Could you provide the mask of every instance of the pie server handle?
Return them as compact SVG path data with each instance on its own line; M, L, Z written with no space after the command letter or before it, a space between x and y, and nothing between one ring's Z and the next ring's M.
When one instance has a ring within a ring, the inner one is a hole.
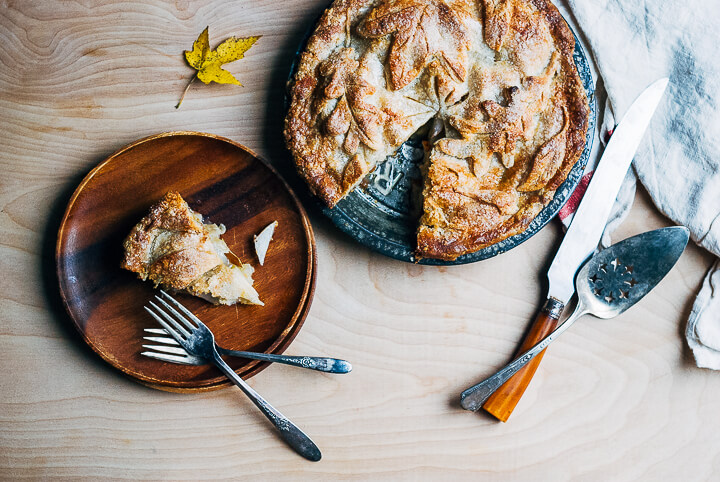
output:
M501 421L506 422L532 379L536 370L544 356L545 350L543 350L493 393L481 407ZM543 339L557 327L560 316L564 307L562 303L549 297L545 304L538 314L535 320L518 351L517 355L525 352Z

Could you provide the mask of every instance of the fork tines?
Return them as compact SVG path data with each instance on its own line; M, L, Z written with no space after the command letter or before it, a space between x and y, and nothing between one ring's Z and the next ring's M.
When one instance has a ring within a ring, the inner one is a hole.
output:
M161 343L167 345L173 345L177 346L178 342L174 339L167 336L164 337L146 336L142 339L157 343ZM167 335L167 332L164 330L162 330L162 334ZM150 329L145 329L146 332Z
M181 304L163 290L160 290L161 294L179 309L183 314L179 313L176 309L159 296L154 297L163 308L149 300L148 304L153 308L152 310L147 306L143 307L159 324L165 328L166 332L172 336L180 343L182 343L181 339L186 339L190 336L192 331L205 326L202 322ZM172 315L168 314L168 310ZM194 325L191 320L196 323Z

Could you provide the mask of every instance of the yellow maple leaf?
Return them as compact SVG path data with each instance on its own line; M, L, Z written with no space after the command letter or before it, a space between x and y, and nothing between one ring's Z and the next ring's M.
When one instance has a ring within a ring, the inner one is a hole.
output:
M192 50L186 50L184 54L189 65L198 71L186 88L176 108L179 107L189 87L196 78L207 84L211 82L242 85L231 73L222 68L223 65L243 58L245 53L261 36L255 36L244 38L230 37L217 46L215 50L210 49L209 43L208 26L194 43Z

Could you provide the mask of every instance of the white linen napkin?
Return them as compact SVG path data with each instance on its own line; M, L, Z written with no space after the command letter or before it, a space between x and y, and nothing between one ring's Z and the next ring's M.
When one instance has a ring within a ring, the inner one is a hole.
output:
M720 56L720 2L704 0L664 0L639 2L624 0L561 0L559 7L571 10L568 19L590 49L607 95L607 102L603 102L603 88L598 89L601 140L644 88L658 78L670 77L669 88L634 159L634 171L629 174L620 193L606 233L618 225L629 211L635 193L635 175L648 191L657 207L674 222L687 226L697 244L720 256ZM698 295L688 322L686 336L699 367L720 369L720 260L710 270ZM564 223L570 219L566 212Z

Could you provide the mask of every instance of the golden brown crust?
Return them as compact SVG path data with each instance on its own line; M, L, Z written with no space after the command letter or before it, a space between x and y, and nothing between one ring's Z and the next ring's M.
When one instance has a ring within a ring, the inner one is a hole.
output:
M155 239L154 231L158 229L183 233L184 237L180 239L174 238L176 249L180 249L179 243L185 239L192 245L197 243L198 239L186 239L203 235L203 224L189 210L187 204L177 192L168 192L162 200L152 206L148 214L135 226L124 242L125 255L121 266L125 269L138 273L143 279L147 279L149 263Z
M438 65L445 73L459 82L463 81L467 73L467 51L470 46L470 39L462 19L465 13L449 7L444 1L406 1L384 2L373 8L358 27L358 34L367 38L379 38L393 33L393 41L387 59L393 90L402 89L415 79L428 64L436 59L443 59Z
M230 252L226 244L218 237L225 229L213 224L203 224L201 216L191 210L187 204L177 192L168 192L164 198L150 208L149 212L133 229L124 242L125 255L120 267L136 273L143 280L148 279L156 284L177 290L183 290L195 295L211 297L213 301L225 304L232 304L238 301L245 303L262 304L253 288L250 275L253 270L231 264L226 255Z
M147 277L151 280L169 287L180 290L188 288L194 281L199 279L203 274L219 265L219 260L217 254L193 247L179 251L173 252L157 259L148 266Z
M581 155L585 145L590 113L587 96L581 80L577 72L573 56L575 48L575 38L567 23L553 3L546 0L530 0L539 11L543 13L551 29L556 45L561 52L562 70L565 74L564 80L557 90L562 97L556 105L565 105L568 125L565 159L558 171L545 188L550 192L554 192L565 180L572 167Z
M434 114L446 122L446 137L431 147L425 168L424 213L418 232L418 256L450 259L477 250L525 230L534 217L550 201L583 151L589 116L588 102L573 61L574 36L556 8L545 0L338 0L323 15L302 56L291 90L291 105L284 132L299 171L313 191L331 207L413 132Z
M333 155L329 147L318 134L313 103L316 89L323 88L331 97L338 92L330 87L333 83L332 79L324 86L318 86L318 77L332 73L328 65L320 69L320 62L328 60L336 46L343 45L349 11L357 9L366 2L360 0L339 0L323 13L315 31L310 38L301 57L291 90L291 105L285 123L285 134L288 147L295 157L298 171L307 181L312 191L329 205L334 206L343 195L342 177L328 171L328 157Z
M573 60L574 38L569 28L553 4L544 0L531 0L530 4L546 19L556 50L557 73L552 75L551 96L544 104L555 107L546 117L554 119L558 127L534 147L525 161L526 166L505 164L506 172L496 175L498 193L516 192L521 198L517 212L507 217L508 209L495 199L447 199L449 191L462 191L463 183L456 180L455 185L433 178L433 172L429 171L425 195L425 215L418 232L418 254L422 256L450 260L486 247L523 231L540 211L552 198L581 154L584 147L589 115L587 100ZM487 142L482 145L495 152L512 151L516 140L523 137L522 127L526 124L522 119L510 117L501 107L491 102L484 102L485 114L491 121L498 116L505 116L495 124L501 127L497 132L487 132ZM527 6L518 7L512 13L513 1L500 2L488 0L484 4L495 7L495 14L510 22L493 30L495 46L499 49L515 34L525 38L533 33L524 29L518 32L518 27L533 28L537 24L529 22ZM542 77L526 77L519 91L509 90L508 110L516 96L520 97L536 88L544 90ZM436 223L427 216L433 211L428 202L441 203L440 209L446 219ZM492 171L481 177L492 185ZM442 170L443 163L441 159L435 170ZM516 156L515 162L523 162L523 156ZM441 143L437 154L443 154ZM475 188L475 198L481 190ZM521 13L517 11L522 8L527 10ZM451 170L457 175L458 168ZM551 61L548 70L553 70Z

